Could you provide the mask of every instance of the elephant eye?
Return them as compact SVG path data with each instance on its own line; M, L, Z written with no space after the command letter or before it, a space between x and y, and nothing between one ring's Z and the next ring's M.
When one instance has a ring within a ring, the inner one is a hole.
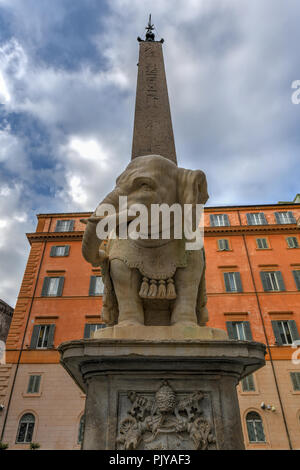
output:
M155 188L153 188L153 184L151 184L151 182L143 178L137 178L134 183L134 186L139 189L147 191L151 191Z

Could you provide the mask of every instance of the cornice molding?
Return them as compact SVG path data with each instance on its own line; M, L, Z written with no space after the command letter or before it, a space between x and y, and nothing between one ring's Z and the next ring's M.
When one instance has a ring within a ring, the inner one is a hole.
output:
M289 233L300 232L300 227L296 224L273 224L275 225L253 226L243 225L235 226L205 227L204 230L205 236L235 235L252 234ZM77 231L73 232L39 232L27 233L26 235L30 243L34 242L57 241L64 241L68 240L73 241L82 239L84 231Z

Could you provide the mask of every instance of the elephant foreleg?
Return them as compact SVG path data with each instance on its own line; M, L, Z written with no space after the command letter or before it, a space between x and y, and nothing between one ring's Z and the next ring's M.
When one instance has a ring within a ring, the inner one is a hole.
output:
M185 268L178 268L175 275L175 281L177 296L171 318L171 324L182 323L197 324L196 306L198 290L203 270L203 263L201 253L197 251L190 254L188 266Z
M122 261L117 259L111 261L110 270L116 296L118 301L119 313L118 324L123 326L127 325L129 326L135 324L144 324L144 314L142 300L139 296L139 288L141 280L141 276L138 270L130 268Z

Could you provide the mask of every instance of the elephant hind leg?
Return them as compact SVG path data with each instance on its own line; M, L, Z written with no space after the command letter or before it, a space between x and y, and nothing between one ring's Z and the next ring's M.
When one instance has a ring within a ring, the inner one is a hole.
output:
M111 261L110 271L118 303L119 313L118 324L127 325L128 326L136 324L144 324L144 313L142 300L139 296L139 289L141 281L141 276L138 270L129 268L123 261L116 259Z

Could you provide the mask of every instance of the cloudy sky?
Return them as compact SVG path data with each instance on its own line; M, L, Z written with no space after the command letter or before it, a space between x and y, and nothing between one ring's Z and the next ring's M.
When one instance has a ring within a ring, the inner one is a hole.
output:
M299 29L300 5L298 0L107 0L0 0L0 298L14 306L30 247L24 234L35 230L37 213L93 210L102 197L112 189L116 176L124 169L130 158L135 98L138 50L137 35L142 36L150 11L157 30L157 38L164 37L164 54L178 161L180 166L204 170L207 174L210 198L209 205L268 203L292 199L299 190L300 107L291 103L292 82L300 78Z

